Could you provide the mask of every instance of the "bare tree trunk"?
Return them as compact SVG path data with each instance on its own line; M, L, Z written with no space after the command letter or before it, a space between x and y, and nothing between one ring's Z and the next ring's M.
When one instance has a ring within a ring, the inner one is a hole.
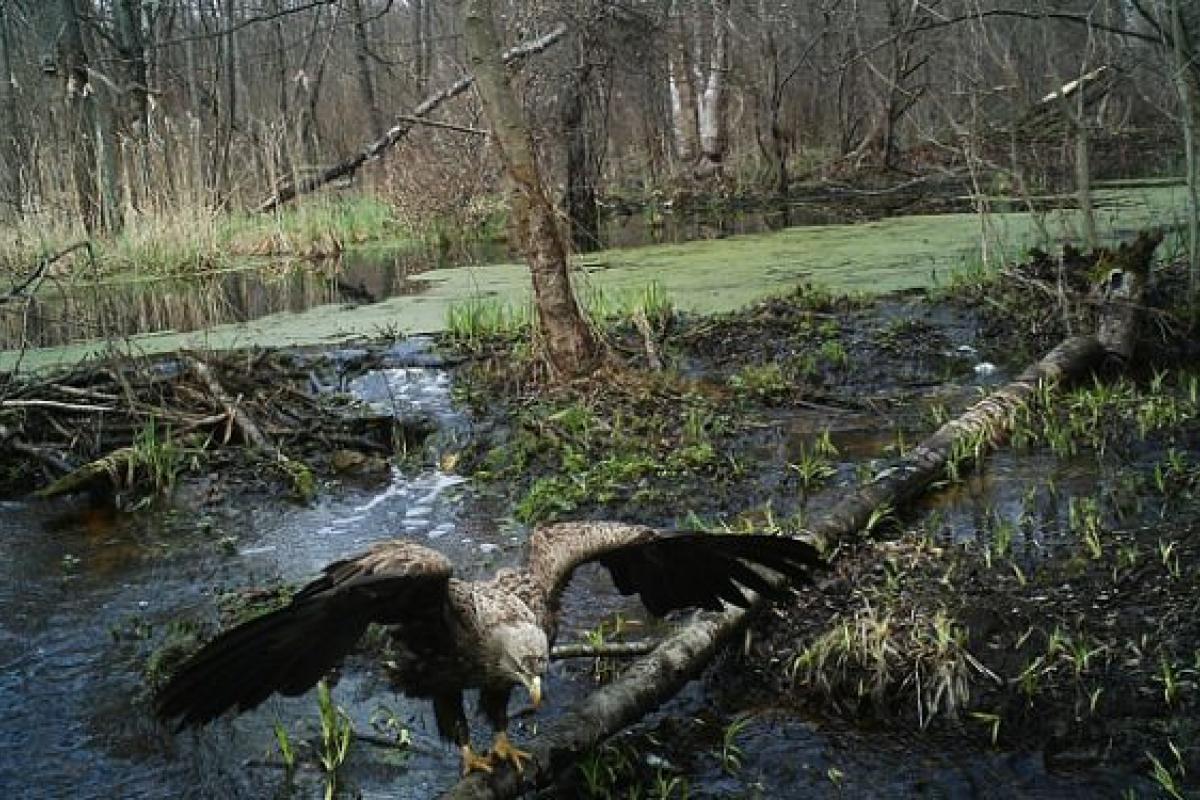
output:
M350 7L351 20L355 45L354 49L357 71L357 78L363 104L367 111L372 137L379 137L386 129L385 121L377 101L375 87L371 69L368 33L363 13L362 0L351 0Z
M137 139L141 140L146 131L148 122L148 98L147 67L141 6L140 0L116 0L113 9L117 46L121 67L121 90L124 101L124 121Z
M319 56L313 74L299 83L299 91L306 94L299 133L299 138L304 149L304 157L306 161L312 161L318 157L322 135L318 113L319 100L323 86L323 80L336 33L340 12L340 6L334 11L334 22ZM314 16L313 25L310 34L310 49L315 46L322 24L320 9ZM296 175L290 178L291 185L296 185ZM308 67L308 58L305 62L306 74Z
M699 105L695 83L690 39L685 21L687 10L684 6L685 0L672 0L669 13L668 46L668 71L674 139L678 160L685 164L693 164L700 154Z
M17 104L9 36L8 14L0 12L0 220L14 219L20 216L23 206L23 194L21 176L25 168L22 162L23 140Z
M70 145L74 181L83 225L89 233L96 231L113 232L121 227L120 207L116 200L115 150L105 108L101 108L96 89L90 82L88 58L81 22L80 2L87 4L82 11L90 16L91 9L89 0L59 0L62 19L61 57L72 140Z
M1076 193L1082 218L1084 242L1088 249L1093 249L1099 246L1091 188L1091 176L1089 150L1089 132L1082 108L1080 108L1079 120L1070 126L1074 142L1074 166ZM1082 106L1082 93L1080 93L1081 102Z
M788 143L781 119L784 90L784 79L781 75L780 54L777 39L773 30L768 26L763 32L763 57L766 86L761 90L760 107L764 113L769 140L767 145L762 147L773 168L776 195L785 202L789 193L788 156ZM765 10L760 7L760 16L766 18Z
M413 40L415 44L414 71L418 92L423 96L427 93L432 69L432 0L412 0L410 5L413 25Z
M728 40L730 27L729 22L730 0L712 0L712 42L709 67L700 113L699 128L703 171L719 171L723 163L728 145L726 110L727 80L729 68Z
M221 37L222 59L222 68L224 72L225 100L220 122L220 142L217 181L219 194L223 202L231 187L230 178L230 165L233 134L237 125L238 105L236 41L235 37L236 11L235 0L225 0L224 6L225 14L224 24L227 28L227 33Z
M1200 154L1197 128L1200 123L1200 79L1197 75L1197 69L1184 22L1182 10L1183 0L1171 0L1171 35L1173 46L1175 84L1180 103L1180 119L1184 142L1188 199L1188 241L1189 287L1193 302L1200 300Z
M590 130L585 112L585 98L591 77L590 65L581 57L581 62L566 74L562 108L563 135L566 142L566 203L572 243L577 252L589 252L599 248L599 218L596 194L596 179L590 144Z
M485 114L489 120L501 157L512 183L515 206L523 206L525 213L518 215L520 241L531 270L535 306L537 310L539 345L551 369L559 375L568 376L588 373L599 365L602 355L601 345L582 313L571 289L565 245L557 224L555 209L546 194L539 171L532 140L521 107L508 81L501 54L491 0L466 0L464 7L465 35L469 59Z
M270 164L272 170L277 169L290 176L294 174L294 160L292 156L292 138L290 134L291 105L288 87L288 62L286 40L284 29L283 9L281 0L271 0L270 7L272 13L277 15L271 27L277 98L278 126L278 162Z

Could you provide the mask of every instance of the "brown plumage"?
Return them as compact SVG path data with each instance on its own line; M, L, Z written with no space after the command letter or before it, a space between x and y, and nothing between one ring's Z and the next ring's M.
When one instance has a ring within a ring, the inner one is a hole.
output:
M156 711L163 719L178 719L181 726L205 724L229 709L251 710L275 692L297 696L313 686L350 651L371 622L388 626L398 653L394 678L407 695L432 698L440 734L462 747L465 769L489 768L489 762L471 752L462 695L465 689L480 689L480 706L497 733L493 754L521 766L523 756L506 739L508 699L514 686L524 685L536 706L541 698L541 677L547 669L561 594L578 565L593 562L606 566L621 594L638 594L648 609L658 615L689 607L720 609L725 601L745 608L749 601L745 591L776 594L755 567L764 567L800 581L823 562L815 548L793 538L757 535L663 533L644 527L606 523L570 523L537 529L532 535L526 567L500 570L490 581L469 582L453 578L451 562L435 551L406 540L383 541L358 556L328 565L321 576L297 592L288 605L222 633L189 659L156 696Z

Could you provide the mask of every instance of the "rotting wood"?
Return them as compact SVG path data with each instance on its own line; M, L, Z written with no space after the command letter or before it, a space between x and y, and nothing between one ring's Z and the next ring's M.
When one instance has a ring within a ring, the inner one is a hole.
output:
M1140 232L1133 244L1123 244L1102 263L1109 268L1097 288L1101 301L1097 338L1106 350L1126 363L1132 358L1138 338L1141 300L1148 278L1154 252L1164 237L1163 230Z
M354 175L367 161L377 158L408 135L415 125L413 118L423 118L447 101L467 91L474 84L474 76L466 75L451 85L429 96L409 114L399 118L401 123L392 126L382 137L370 143L353 156L298 182L288 181L278 188L275 194L256 207L258 212L272 211L301 195L310 193L336 180ZM567 30L566 25L559 25L545 35L518 45L504 52L502 58L505 64L510 66L529 56L544 51L562 38Z
M700 618L672 634L648 655L633 662L624 673L554 721L542 727L529 749L532 757L522 774L502 763L491 773L474 773L463 778L442 797L456 800L512 798L534 787L545 787L589 750L652 711L706 667L718 651L767 603L757 596L748 610L730 608L719 614ZM1042 386L1065 385L1099 367L1110 353L1096 336L1067 338L1012 381L943 426L902 458L899 464L879 472L872 481L845 499L807 531L828 552L868 533L872 518L884 509L897 509L911 501L943 475L946 465L956 453L967 452L976 460L1001 442L1013 425L1017 412L1032 400ZM1126 342L1138 323L1136 314L1110 322L1106 342ZM1139 309L1141 297L1133 295L1121 299L1121 308ZM1154 250L1142 253L1147 261Z
M74 493L90 487L96 482L104 478L109 478L116 482L116 476L127 472L135 466L140 456L140 449L135 446L126 446L114 450L76 469L67 469L67 473L47 486L34 493L37 498L46 499ZM169 441L180 441L200 428L218 424L227 419L228 413L223 413L204 418L198 419L167 437Z

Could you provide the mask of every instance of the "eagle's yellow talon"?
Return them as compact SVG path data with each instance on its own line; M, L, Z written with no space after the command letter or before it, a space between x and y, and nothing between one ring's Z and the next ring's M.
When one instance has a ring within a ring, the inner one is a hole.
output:
M493 772L493 767L492 762L489 756L476 754L469 744L461 746L462 762L462 774L465 776L474 771L481 771L489 773Z
M493 762L504 761L511 763L518 773L523 772L524 762L532 760L533 756L530 752L521 750L512 744L505 732L498 732L495 738L490 755Z

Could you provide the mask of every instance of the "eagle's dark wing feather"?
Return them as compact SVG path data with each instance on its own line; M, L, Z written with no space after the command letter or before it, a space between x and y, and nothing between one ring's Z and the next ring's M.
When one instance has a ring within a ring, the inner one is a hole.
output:
M532 536L529 568L553 605L577 566L595 561L608 569L621 594L637 594L650 611L659 616L673 610L692 607L720 610L723 601L742 607L750 605L745 589L771 596L780 594L754 567L766 567L795 581L807 580L813 568L826 566L817 549L802 541L784 536L684 533L663 534L646 527L606 523L570 523L538 529Z
M438 552L400 540L380 544L359 556L329 565L322 576L299 590L288 605L223 632L185 662L155 697L155 712L165 719L178 718L181 726L204 724L232 707L241 712L256 707L275 692L297 696L312 687L350 651L371 622L389 624L420 616L435 617L446 601L451 563Z

